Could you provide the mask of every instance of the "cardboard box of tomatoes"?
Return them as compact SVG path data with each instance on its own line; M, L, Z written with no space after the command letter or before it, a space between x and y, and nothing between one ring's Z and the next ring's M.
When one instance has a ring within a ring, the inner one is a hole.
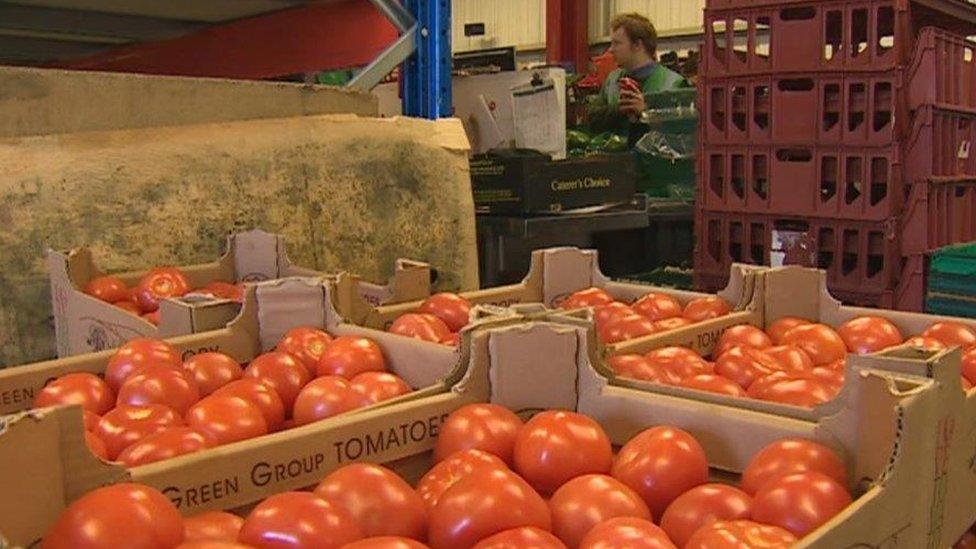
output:
M48 257L58 357L65 357L119 347L124 342L137 337L170 337L222 328L240 312L241 283L269 280L292 276L325 276L323 273L292 265L287 256L284 237L252 229L229 236L225 255L213 262L196 265L119 273L106 277L96 266L90 250L81 248L66 252L50 251ZM367 306L413 299L430 294L430 267L420 262L400 260L389 283L384 285L355 280L355 292L366 304L350 298L343 301L344 313L349 319L365 313ZM176 307L159 308L159 302L169 296L176 298Z

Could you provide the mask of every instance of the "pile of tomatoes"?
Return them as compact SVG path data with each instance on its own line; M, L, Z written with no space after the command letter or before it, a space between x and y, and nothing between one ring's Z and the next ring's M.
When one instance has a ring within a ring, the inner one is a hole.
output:
M44 548L129 546L171 548L300 547L362 549L451 549L648 548L787 547L840 513L853 499L846 488L848 473L841 458L829 448L805 439L783 439L763 448L746 467L739 486L709 482L709 465L702 447L687 431L662 425L638 433L614 455L609 438L600 425L587 416L567 411L544 411L524 423L509 410L489 403L462 407L447 418L435 444L434 465L413 487L385 466L361 463L348 465L328 475L312 490L280 493L263 500L243 518L229 513L209 512L184 519L161 493L142 485L122 484L97 489L69 505L44 538Z
M654 350L644 355L628 354L611 357L607 365L620 377L740 397L776 402L809 408L833 399L843 387L847 354L867 354L904 344L937 351L956 345L964 347L962 385L968 391L976 381L976 332L963 324L948 321L934 323L920 335L906 340L896 326L887 319L874 316L865 316L850 320L835 329L828 326L793 317L784 317L771 324L766 331L749 325L740 325L729 328L721 335L710 361L691 349L680 347L667 347Z
M730 304L722 298L715 296L702 297L690 301L683 307L674 297L661 293L648 293L630 305L613 299L606 291L600 288L592 287L572 294L559 305L564 311L588 307L593 309L593 318L600 341L607 344L617 343L675 329L729 314L731 310Z
M472 305L468 300L456 294L450 293L438 293L425 300L415 312L404 314L398 317L389 328L388 332L420 340L452 346L457 346L459 342L459 331L470 322L470 313Z
M197 354L183 361L178 351L163 340L135 339L120 347L108 362L103 378L90 373L71 373L52 380L38 393L33 404L39 407L79 403L84 411L85 437L90 449L101 458L137 466L310 423L405 394L414 390L402 379L389 371L381 348L369 338L350 336L334 337L316 328L298 327L287 332L274 351L259 355L244 367L228 355L216 352Z
M175 267L159 267L152 270L142 277L136 286L131 288L119 278L110 275L93 278L84 288L85 293L145 319L153 324L158 324L159 320L158 308L161 300L172 297L181 297L191 293L241 302L243 298L243 284L237 285L222 281L213 281L198 289L193 289L184 273Z

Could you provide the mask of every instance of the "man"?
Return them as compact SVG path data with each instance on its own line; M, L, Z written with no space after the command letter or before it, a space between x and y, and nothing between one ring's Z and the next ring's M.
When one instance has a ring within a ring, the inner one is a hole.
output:
M611 23L611 41L610 52L619 68L608 76L597 100L588 110L589 125L595 131L610 131L629 138L629 143L632 147L645 131L639 123L640 115L646 108L646 95L653 93L689 86L686 80L679 74L657 63L657 32L648 18L635 13L618 15Z

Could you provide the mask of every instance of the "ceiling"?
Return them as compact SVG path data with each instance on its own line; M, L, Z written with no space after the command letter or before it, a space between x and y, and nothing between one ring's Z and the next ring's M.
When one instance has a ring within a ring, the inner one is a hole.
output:
M310 3L315 0L0 0L0 64L36 65L87 56L122 45L174 38L211 25L254 16Z

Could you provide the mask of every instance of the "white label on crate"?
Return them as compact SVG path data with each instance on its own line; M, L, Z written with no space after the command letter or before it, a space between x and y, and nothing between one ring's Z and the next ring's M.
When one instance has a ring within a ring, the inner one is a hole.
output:
M958 159L967 159L970 157L971 147L971 142L967 140L961 142L959 147L958 154Z
M771 234L770 261L769 265L773 267L780 267L786 265L808 265L812 262L809 254L808 237L807 233L799 231L790 231L772 230Z

